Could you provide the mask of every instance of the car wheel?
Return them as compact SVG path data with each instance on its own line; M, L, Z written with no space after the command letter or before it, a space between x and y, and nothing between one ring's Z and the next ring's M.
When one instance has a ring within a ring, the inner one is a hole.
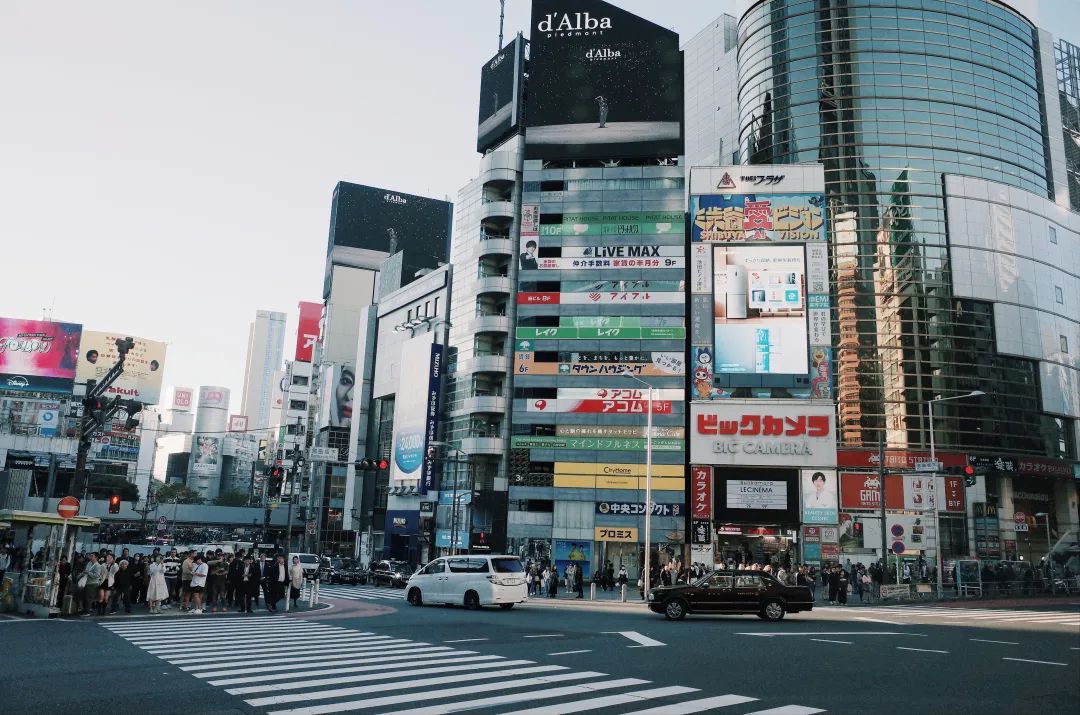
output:
M777 600L768 600L761 608L760 616L766 620L774 622L779 621L784 617L785 613L783 604Z
M505 610L509 610L512 609L515 604L511 603L502 603L504 604L499 604L501 609Z
M464 598L464 607L469 610L476 610L480 608L480 601L477 592L470 590L465 593Z
M407 600L413 607L419 607L423 605L422 595L421 594L420 589L414 587L409 591Z
M676 598L669 601L665 606L664 614L667 619L672 620L681 620L687 615L687 604L681 599Z

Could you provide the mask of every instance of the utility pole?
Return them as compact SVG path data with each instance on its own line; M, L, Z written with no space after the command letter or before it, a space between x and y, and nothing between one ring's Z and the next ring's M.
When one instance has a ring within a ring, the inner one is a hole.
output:
M887 526L886 520L885 453L885 444L884 431L879 432L878 457L878 472L879 482L881 527L882 567L882 584L886 583L888 574Z

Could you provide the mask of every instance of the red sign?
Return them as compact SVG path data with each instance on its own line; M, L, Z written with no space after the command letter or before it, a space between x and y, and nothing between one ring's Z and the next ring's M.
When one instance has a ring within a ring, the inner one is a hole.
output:
M227 428L228 432L246 432L248 428L248 416L244 415L230 415Z
M80 502L75 496L66 496L59 500L57 507L57 512L63 519L69 519L78 516L80 509Z
M875 450L837 450L837 464L841 467L877 469L879 465L879 453ZM929 452L888 451L884 453L886 469L914 469L915 463L930 462ZM946 467L956 467L968 465L967 454L949 453L943 453L937 452L936 459Z
M182 388L178 387L174 388L173 405L173 409L190 409L192 405L193 394L193 390L189 388Z
M965 510L965 487L963 478L956 476L947 476L943 477L945 498L943 510L949 512L958 512L963 513Z
M1014 522L1019 523L1026 523L1026 514L1021 511L1016 511L1014 514Z
M322 309L321 304L308 302L299 302L299 319L295 352L295 361L310 363L313 359L314 346L319 341L319 325Z
M691 469L692 484L691 503L691 514L693 519L711 519L712 491L712 483L713 471L711 467L704 467L696 466Z
M70 392L75 379L82 331L82 326L78 324L8 318L0 318L0 374L3 378L0 382L7 390L34 390L54 392Z
M614 400L594 399L586 399L580 400L563 398L558 400L538 399L528 403L527 409L531 412L592 413L609 414L648 414L649 401L640 399L618 399ZM653 400L652 407L653 414L672 414L672 400Z
M880 477L875 473L840 473L840 508L844 510L851 509L858 510L881 509L881 488ZM886 509L903 509L905 505L904 496L904 481L902 475L886 475Z
M1025 457L1017 460L1016 471L1021 474L1069 478L1073 478L1073 462L1062 460L1042 458ZM992 462L991 466L997 468L997 464Z
M519 292L517 298L517 304L542 304L547 305L560 303L560 293L556 292Z
M781 436L793 437L798 436L823 437L829 435L832 421L828 415L798 415L794 417L786 417L752 414L742 415L739 419L721 420L718 415L703 413L696 416L697 433L702 435Z

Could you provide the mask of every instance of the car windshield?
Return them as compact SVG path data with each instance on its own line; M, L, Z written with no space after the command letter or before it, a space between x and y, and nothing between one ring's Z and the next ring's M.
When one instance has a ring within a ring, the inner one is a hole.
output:
M389 570L397 572L405 572L409 570L407 562L397 561L393 561L389 563Z
M308 563L306 564L314 563L318 563L318 559L313 555L308 555L302 554L298 556L301 563Z
M495 572L500 573L520 573L524 571L523 567L519 559L513 558L493 558L492 562Z

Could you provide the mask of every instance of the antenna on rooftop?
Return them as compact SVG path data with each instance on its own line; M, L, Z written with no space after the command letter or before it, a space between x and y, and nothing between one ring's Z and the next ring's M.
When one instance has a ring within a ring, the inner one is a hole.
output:
M497 54L501 50L503 46L504 30L505 0L499 0L500 6L499 31L498 44L496 51Z

